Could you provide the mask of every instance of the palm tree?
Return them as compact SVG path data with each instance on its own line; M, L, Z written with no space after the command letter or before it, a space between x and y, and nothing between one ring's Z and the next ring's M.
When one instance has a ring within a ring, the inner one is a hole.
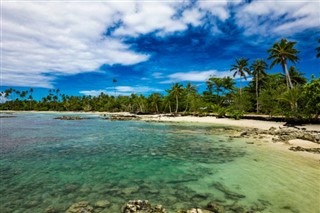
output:
M186 107L184 111L185 112L187 111L189 104L191 95L196 93L197 89L196 86L193 85L189 82L188 82L185 89L183 90L185 90L186 100L187 104L186 102Z
M270 69L276 64L281 64L284 72L285 72L286 78L287 87L291 89L293 88L293 86L291 80L290 75L287 68L287 60L288 60L294 63L298 61L299 60L297 56L295 55L300 52L294 48L294 45L298 42L290 42L283 38L280 42L276 42L269 50L266 51L270 54L267 60L272 59L273 59Z
M295 68L297 67L291 66L290 65L289 71L290 77L292 82L294 86L299 85L303 85L307 83L307 79L303 76L305 74L300 72Z
M251 68L252 74L254 77L255 82L256 86L256 108L257 114L259 111L259 100L258 102L259 94L259 90L260 92L259 85L259 81L261 80L260 76L262 77L266 76L265 69L269 68L268 67L267 63L264 60L260 59L256 59L253 64L252 64L250 68Z
M170 95L174 96L176 100L176 108L175 113L178 113L179 103L179 97L181 94L183 90L182 85L178 83L175 83L172 87L170 91Z
M113 82L114 88L115 98L116 96L116 87L117 79L113 78L112 82Z
M33 95L32 97L33 93L33 90L34 92L33 88L30 88L29 90L31 94L30 96L29 94L29 98L30 110L31 112L31 102L33 99Z
M159 104L161 100L161 94L159 93L154 93L149 96L150 105L154 107L155 107L156 113L159 113Z
M171 114L172 113L171 106L171 99L170 95L168 95L164 97L163 101L164 107L165 105L163 112L165 112L168 106L169 109L169 113ZM166 92L171 92L168 90L166 90Z
M240 97L241 95L241 89L242 91L241 84L241 77L244 77L245 81L246 79L246 73L249 74L250 74L250 71L248 67L247 68L249 59L245 58L239 58L241 59L236 59L236 64L232 65L232 67L230 71L235 71L233 75L234 78L237 75L241 76L240 77Z

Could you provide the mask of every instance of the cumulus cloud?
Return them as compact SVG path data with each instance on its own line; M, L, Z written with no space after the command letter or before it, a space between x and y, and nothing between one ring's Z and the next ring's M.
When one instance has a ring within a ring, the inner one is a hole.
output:
M268 1L256 0L244 5L237 11L236 16L236 21L237 25L243 28L246 35L252 35L257 34L261 36L280 35L292 35L296 33L302 32L307 29L311 29L313 28L320 29L320 6L319 2L315 1Z
M115 31L114 35L136 36L142 34L146 34L158 30L162 33L168 33L177 31L181 31L186 29L186 25L181 21L177 19L173 19L173 17L176 13L176 9L174 7L175 3L169 2L148 2L150 3L142 2L138 2L135 6L135 10L130 10L125 12L122 19L123 25Z
M101 94L102 93L110 95L115 95L129 96L132 94L142 94L156 92L162 92L163 90L146 86L119 86L115 87L108 87L104 89L100 90L92 90L80 91L80 93L86 95L97 96Z
M163 81L159 83L166 84L178 82L188 81L193 82L203 82L207 80L208 80L208 78L212 76L219 77L223 77L230 76L230 72L228 71L208 70L206 71L197 71L183 72L179 72L168 75L168 79L164 81Z
M107 28L113 24L113 16L119 11L121 11L121 5L114 3L64 3L54 2L50 3L16 2L2 2L2 24L1 28L2 32L1 50L3 55L2 62L2 75L4 85L44 87L52 87L52 82L54 79L54 75L67 75L95 71L103 64L111 65L115 64L130 65L142 62L147 60L149 56L145 54L135 52L131 50L129 45L125 44L118 38L107 38L102 36ZM49 73L54 74L51 78L45 76ZM39 78L41 81L34 80Z

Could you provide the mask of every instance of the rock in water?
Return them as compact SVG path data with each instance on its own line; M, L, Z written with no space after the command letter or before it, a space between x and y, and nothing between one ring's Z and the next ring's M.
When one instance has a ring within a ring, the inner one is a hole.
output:
M102 208L106 208L104 207L110 206L111 203L107 200L99 200L101 201L97 201L95 204L95 207Z
M153 209L152 207L148 200L131 200L125 205L124 205L122 209L122 213L166 213L166 210L161 206L163 205L156 205L155 209L154 207Z
M83 201L76 203L72 205L67 209L66 213L93 213L93 207L89 205L89 202Z
M53 119L64 120L82 120L87 119L87 118L76 116L60 116L62 117L57 117Z
M223 207L213 202L211 202L207 204L207 209L213 212L214 213L220 213L224 212L224 211Z

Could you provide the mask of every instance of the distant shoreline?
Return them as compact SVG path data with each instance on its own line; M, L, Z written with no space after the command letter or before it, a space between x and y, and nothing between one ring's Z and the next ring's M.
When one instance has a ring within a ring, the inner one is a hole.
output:
M217 124L234 126L246 128L256 128L265 130L274 127L282 127L287 123L282 121L274 121L262 120L258 118L262 117L269 117L266 115L250 115L250 119L242 118L240 120L236 120L231 118L218 118L214 116L195 116L191 115L185 116L166 116L169 114L158 114L142 115L138 115L127 112L96 112L88 111L90 112L78 111L27 111L1 110L0 113L39 113L60 114L58 113L65 114L84 114L107 115L135 115L143 120L150 121L176 122L204 123L213 124ZM304 128L309 131L320 131L320 124L307 124L303 125L295 125L299 128ZM254 119L255 116L257 119Z

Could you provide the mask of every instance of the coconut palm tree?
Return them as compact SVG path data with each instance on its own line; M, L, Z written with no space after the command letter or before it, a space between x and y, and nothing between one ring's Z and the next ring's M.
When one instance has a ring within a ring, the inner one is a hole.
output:
M159 93L154 93L150 95L149 98L150 105L155 108L156 113L159 113L159 106L161 99L161 94Z
M247 68L249 59L245 58L239 58L241 59L236 59L236 64L232 65L232 69L231 67L230 71L235 71L233 75L234 78L237 74L238 75L240 76L240 97L241 95L241 89L242 91L241 85L241 81L243 76L246 81L246 73L249 74L250 74L250 71L248 67Z
M29 103L30 107L29 105L31 111L31 103L33 99L33 98L32 94L33 96L33 90L34 92L33 88L30 88L29 90L31 94L29 96Z
M296 67L292 66L290 66L289 71L290 77L292 82L294 86L299 85L303 85L307 83L307 78L303 77L304 73L299 72Z
M291 89L293 88L293 84L292 84L289 72L287 68L287 60L288 60L294 63L298 61L299 59L296 54L300 52L294 48L294 45L298 42L292 42L287 40L283 38L280 42L276 42L269 50L266 51L270 54L267 60L271 59L273 60L271 64L270 69L276 64L281 64L282 67L284 72L285 72L286 78L287 87Z
M255 81L256 87L256 108L257 114L259 111L259 102L258 100L260 91L259 86L259 81L262 79L260 78L266 76L265 69L269 68L268 67L267 63L264 60L260 59L256 59L253 64L252 64L250 68Z
M117 79L113 78L112 82L113 82L114 88L115 98L116 96L116 87Z
M191 97L191 95L196 93L197 89L196 86L193 85L189 82L188 82L184 90L185 90L186 100L186 106L184 112L186 112L189 106L190 101Z
M175 83L172 87L170 91L169 90L169 94L175 97L176 101L176 108L175 113L178 113L179 103L179 97L181 94L183 90L182 85L178 83Z

